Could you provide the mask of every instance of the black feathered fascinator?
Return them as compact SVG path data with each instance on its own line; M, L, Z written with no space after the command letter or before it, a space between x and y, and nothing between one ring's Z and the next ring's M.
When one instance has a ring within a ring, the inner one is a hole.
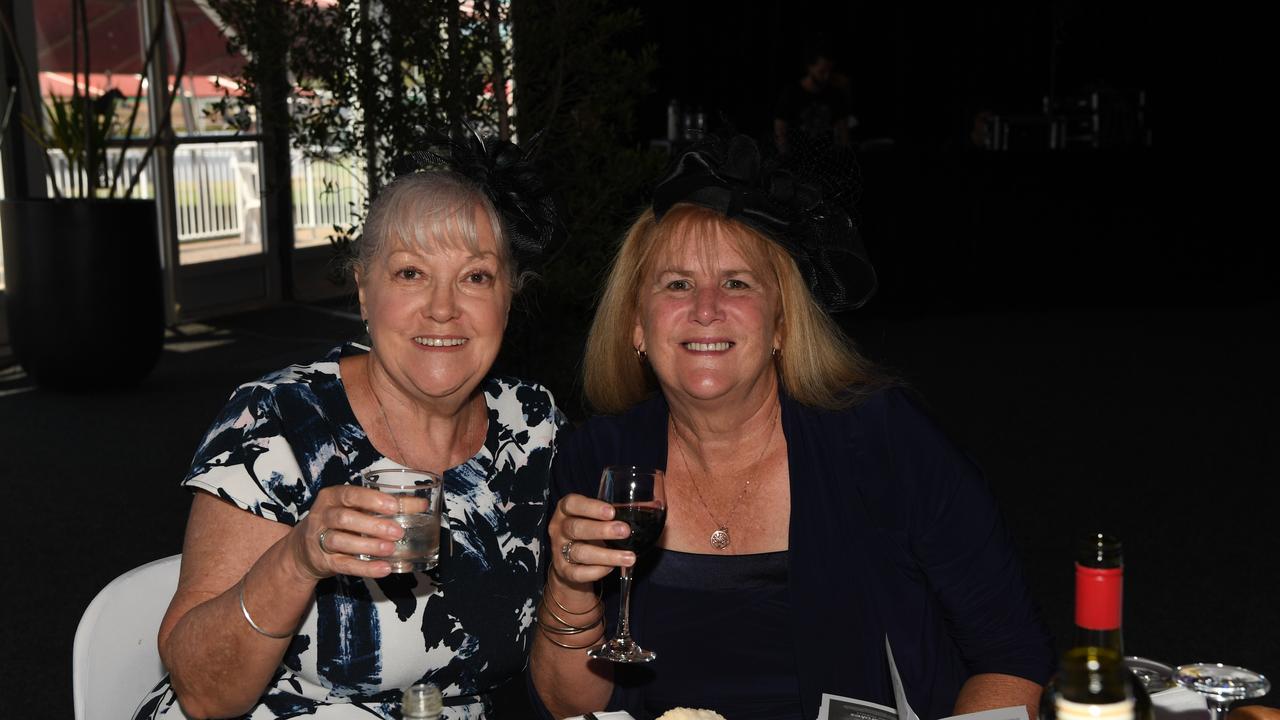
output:
M468 178L484 191L503 220L512 252L520 268L536 268L564 241L566 234L565 224L552 195L530 159L531 155L512 142L492 137L483 137L470 127L469 132L459 138L440 137L439 142L429 150L412 152L398 159L393 166L397 175L432 170L449 170Z
M654 190L653 209L658 220L677 203L689 203L712 209L752 227L783 247L793 257L815 300L830 313L859 307L867 302L877 287L876 273L869 261L854 220L853 207L858 187L857 170L850 150L834 147L795 149L788 155L764 159L755 141L743 134L729 138L711 136L680 154Z

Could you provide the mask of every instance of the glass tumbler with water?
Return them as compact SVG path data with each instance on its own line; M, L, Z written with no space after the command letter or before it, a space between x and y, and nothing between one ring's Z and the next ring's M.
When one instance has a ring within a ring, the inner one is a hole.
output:
M361 472L360 479L363 486L375 489L397 498L398 508L394 514L380 514L376 516L395 520L404 530L404 535L397 541L391 554L387 556L357 555L361 560L385 560L389 562L393 573L403 573L433 569L438 563L440 542L442 481L439 476L431 472L399 468L377 470L368 469Z

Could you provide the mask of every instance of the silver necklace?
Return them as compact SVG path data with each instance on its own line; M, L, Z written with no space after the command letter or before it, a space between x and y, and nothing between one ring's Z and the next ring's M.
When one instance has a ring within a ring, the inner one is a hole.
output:
M406 467L410 467L407 457L401 449L395 434L390 424L380 399L373 385L370 366L373 360L369 359L366 365L366 380L369 386L370 394L375 398L375 403L393 446L399 458L398 462Z
M712 547L718 550L723 550L729 547L731 540L729 525L737 511L751 484L749 475L742 489L737 496L725 522L718 520L701 494L698 482L691 469L683 449L684 439L677 427L673 418L671 418L672 430L677 439L676 446L686 470L689 476L699 502L716 527L709 537L709 541ZM756 468L767 454L778 424L775 417L775 421L771 422L770 433L765 446L760 455L751 467Z
M374 399L380 415L396 453L400 458L397 462L408 468L412 468L408 458L399 445L398 440L390 423L381 400L373 386L370 367L371 361L366 366L366 380L369 386L369 390ZM462 438L462 445L465 450L470 450L475 433L471 427L474 421L471 420L471 411L468 407ZM447 457L445 467L449 467Z

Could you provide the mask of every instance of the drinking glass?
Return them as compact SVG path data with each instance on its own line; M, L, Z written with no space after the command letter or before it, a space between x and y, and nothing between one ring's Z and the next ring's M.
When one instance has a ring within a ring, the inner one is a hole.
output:
M399 501L397 511L392 514L374 514L378 517L392 519L404 529L402 537L396 541L392 553L386 556L356 555L363 560L387 560L394 574L429 570L437 566L439 558L442 484L439 476L431 472L401 468L380 469L366 469L360 473L361 484L393 496Z
M606 541L606 545L616 549L631 550L639 556L655 544L661 535L665 522L664 475L662 471L625 466L611 466L604 469L597 498L614 505L615 519L628 523L632 531L628 538ZM620 593L619 618L615 637L588 651L589 657L625 663L647 663L656 659L656 653L642 649L630 636L629 615L632 568L623 566L620 570Z
M1232 703L1238 700L1261 697L1270 691L1270 681L1261 674L1244 668L1216 663L1196 663L1177 667L1173 677L1177 683L1206 696L1211 720L1224 720Z
M1151 659L1137 656L1128 656L1123 659L1126 666L1138 680L1149 695L1169 689L1175 686L1173 679L1173 669L1167 665Z

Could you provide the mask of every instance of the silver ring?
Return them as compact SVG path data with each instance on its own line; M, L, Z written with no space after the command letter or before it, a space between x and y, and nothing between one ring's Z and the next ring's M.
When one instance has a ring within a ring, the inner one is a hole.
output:
M573 540L569 540L562 545L561 550L561 554L566 563L573 564L578 564L571 558L571 551L575 543Z
M317 537L319 546L322 551L327 554L335 554L332 550L328 549L325 543L326 534L332 529L326 528L320 531Z

